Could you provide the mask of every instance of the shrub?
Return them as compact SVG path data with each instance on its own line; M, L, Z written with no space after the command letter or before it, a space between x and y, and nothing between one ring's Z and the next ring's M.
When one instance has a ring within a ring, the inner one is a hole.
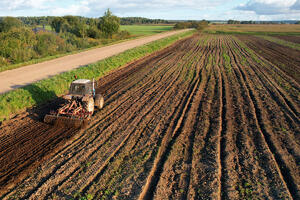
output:
M6 32L12 29L13 28L20 27L24 24L18 19L13 17L7 17L3 18L0 22L0 32Z
M90 26L87 30L87 36L91 38L98 39L100 39L102 35L101 31L94 26Z

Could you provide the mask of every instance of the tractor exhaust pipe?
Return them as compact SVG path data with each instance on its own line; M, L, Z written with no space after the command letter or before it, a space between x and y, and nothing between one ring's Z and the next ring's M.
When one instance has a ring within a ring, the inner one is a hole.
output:
M93 97L95 97L95 79L93 77L92 83Z

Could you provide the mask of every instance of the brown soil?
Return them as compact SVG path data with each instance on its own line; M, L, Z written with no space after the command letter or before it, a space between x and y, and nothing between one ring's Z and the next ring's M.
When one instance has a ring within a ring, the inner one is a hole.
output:
M281 69L284 72L295 80L299 83L300 83L300 51L271 42L258 37L252 36L247 36L239 35L237 37L247 44L246 45L252 49L258 54Z
M258 58L254 58L249 51L241 47L241 42L232 36L214 35L194 35L150 56L129 64L99 80L100 87L96 90L103 92L106 101L104 109L95 113L89 126L82 130L55 128L41 122L42 117L61 100L58 99L41 108L37 108L2 125L0 130L1 176L1 199L67 199L93 196L96 199L284 199L298 199L300 186L299 165L300 158L299 115L299 84L277 66L257 54ZM257 39L244 37L245 42Z
M300 36L274 36L280 39L285 40L291 42L300 44Z

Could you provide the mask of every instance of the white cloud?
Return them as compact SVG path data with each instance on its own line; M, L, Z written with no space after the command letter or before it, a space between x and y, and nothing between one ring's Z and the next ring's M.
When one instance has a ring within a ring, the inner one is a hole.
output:
M130 13L136 13L143 12L145 13L161 11L162 12L172 12L176 9L185 9L200 10L213 8L223 3L223 0L209 0L211 1L203 0L192 0L188 1L182 0L112 0L108 1L92 0L82 0L81 3L85 5L90 9L88 15L93 16L98 16L102 15L107 8L111 8L114 13L124 15L130 15Z
M0 10L6 10L11 11L18 10L22 10L36 8L44 8L44 3L49 2L49 0L2 0L0 2ZM51 1L53 0L50 0Z
M61 7L52 8L50 11L50 13L52 16L56 16L73 15L77 16L79 15L83 15L90 12L90 8L83 4L78 4L80 5L70 5L70 6L65 8Z
M247 0L245 4L237 5L238 0L152 0L0 0L0 16L45 16L50 15L54 16L73 15L78 15L90 17L98 17L102 16L107 8L110 8L115 15L120 16L137 16L151 18L174 19L225 19L248 20L261 20L300 19L300 0Z
M250 0L245 4L243 4L235 8L238 10L247 11L254 11L256 14L261 15L269 15L288 14L296 13L299 11L293 11L293 8L291 8L297 4L298 6L299 4L299 0Z

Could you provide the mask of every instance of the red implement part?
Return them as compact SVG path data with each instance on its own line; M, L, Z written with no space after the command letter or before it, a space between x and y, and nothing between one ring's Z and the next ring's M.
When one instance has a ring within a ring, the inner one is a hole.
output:
M87 124L90 117L92 113L86 111L80 102L76 100L72 100L72 101L64 105L56 111L52 111L51 110L50 115L46 115L44 119L44 122L51 124L62 126L71 127L81 127Z

